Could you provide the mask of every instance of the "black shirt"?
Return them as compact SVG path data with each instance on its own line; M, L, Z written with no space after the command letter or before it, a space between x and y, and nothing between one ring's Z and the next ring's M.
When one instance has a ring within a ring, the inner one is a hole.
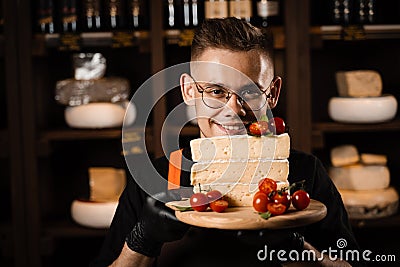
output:
M320 251L331 249L339 250L337 243L339 239L343 239L347 242L343 250L354 250L359 248L353 234L341 197L321 162L313 155L291 150L289 159L289 175L288 179L290 184L298 181L305 180L305 188L312 198L325 204L327 208L327 215L323 220L297 230L304 235L305 240ZM260 261L257 257L257 252L265 248L261 243L251 246L238 242L234 231L228 230L221 230L192 227L182 240L165 244L160 256L157 260L157 266L228 266L267 266L268 262ZM140 216L146 193L135 183L134 179L128 179L126 187L120 198L118 206L108 233L98 257L92 262L92 266L109 266L119 255L127 235L132 229ZM154 168L167 180L169 162L165 156L154 161ZM181 185L190 186L190 171L181 171ZM190 149L183 149L183 156L191 160ZM189 161L182 164L193 164ZM181 169L189 169L183 165ZM352 264L357 265L357 261Z

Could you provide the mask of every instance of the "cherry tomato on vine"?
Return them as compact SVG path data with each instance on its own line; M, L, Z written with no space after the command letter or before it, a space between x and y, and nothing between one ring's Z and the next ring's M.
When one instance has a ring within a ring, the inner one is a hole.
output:
M269 120L269 125L271 133L272 131L273 133L275 128L275 134L279 135L284 133L286 129L286 127L285 123L283 119L279 117L274 117Z
M269 212L273 215L279 215L284 213L289 207L291 202L291 198L287 192L280 192L276 191L270 198L270 202L267 204L267 208Z
M269 209L267 209L267 205L269 201L269 199L268 195L262 192L259 191L254 195L253 200L253 208L258 212L265 212Z
M270 178L264 178L260 180L258 185L259 191L264 193L268 195L269 194L272 192L277 190L277 185L276 181Z
M208 207L209 200L208 199L205 193L194 193L190 198L190 204L193 209L193 210L203 212L201 211L205 211Z
M249 129L250 134L258 136L264 135L270 132L269 127L269 125L267 121L258 121L250 124Z
M310 199L309 195L306 191L302 190L297 190L296 193L295 191L291 197L291 198L293 206L298 210L303 210L308 207L309 203L310 203Z
M222 199L218 199L210 203L210 207L213 211L218 212L222 212L228 208L229 204L227 200Z
M214 190L207 192L206 195L208 199L209 204L210 203L216 200L221 199L223 195L222 194L220 191L216 190Z

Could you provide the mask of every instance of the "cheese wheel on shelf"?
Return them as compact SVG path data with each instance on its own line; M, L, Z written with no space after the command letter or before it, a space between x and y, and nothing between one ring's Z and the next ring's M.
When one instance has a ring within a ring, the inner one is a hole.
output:
M342 167L331 167L329 170L329 174L336 187L340 189L355 190L370 190L383 189L388 187L390 183L390 174L389 170L386 166L372 165L365 165L367 166L359 164L350 166Z
M133 103L130 103L127 101L119 103L107 103L103 102L95 103L91 103L83 105L75 106L71 106L66 108L64 113L66 122L70 127L75 128L90 128L88 129L105 128L120 127L124 123L127 125L131 124L135 121L136 117L136 109Z
M118 201L103 202L99 202L80 200L74 200L71 205L71 215L74 221L79 224L86 227L97 228L108 228L111 224L113 217L118 205Z
M393 187L389 187L389 188L377 190L360 191L348 190L343 190L339 189L343 201L348 214L350 219L369 219L385 217L392 215L396 213L398 209L399 196L397 192Z

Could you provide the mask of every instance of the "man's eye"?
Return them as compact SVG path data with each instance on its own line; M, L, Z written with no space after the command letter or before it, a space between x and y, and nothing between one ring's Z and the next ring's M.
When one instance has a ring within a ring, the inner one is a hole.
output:
M223 90L218 88L210 87L206 87L205 89L207 93L212 95L215 96L222 96L226 95L226 91Z
M258 90L246 90L241 93L242 98L247 99L256 98L260 96L261 92Z

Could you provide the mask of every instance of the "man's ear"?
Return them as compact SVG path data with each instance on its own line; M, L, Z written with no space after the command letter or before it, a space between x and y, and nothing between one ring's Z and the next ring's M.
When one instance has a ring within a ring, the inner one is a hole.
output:
M270 97L268 100L268 104L271 109L276 107L279 97L282 84L282 78L278 76L276 76L273 80L271 84L270 93Z
M186 73L185 73L181 75L180 79L180 83L181 91L184 102L188 105L195 105L195 101L196 94L195 96L196 87L194 84L194 82L190 75L189 75Z

